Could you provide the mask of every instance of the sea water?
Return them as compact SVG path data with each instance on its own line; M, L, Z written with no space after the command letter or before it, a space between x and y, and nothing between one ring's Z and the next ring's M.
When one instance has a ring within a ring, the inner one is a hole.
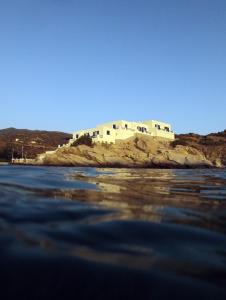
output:
M200 170L116 169L12 166L0 166L0 291L1 299L226 299L226 170Z

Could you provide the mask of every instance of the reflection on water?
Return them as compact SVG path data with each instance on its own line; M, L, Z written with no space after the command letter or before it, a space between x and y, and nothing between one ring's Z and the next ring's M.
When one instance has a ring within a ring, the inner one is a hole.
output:
M3 291L8 295L8 300L16 297L20 299L61 299L65 298L82 299L164 299L170 294L175 299L187 299L204 297L208 299L226 299L226 174L226 170L174 170L73 168L0 166L0 247L1 251L0 262L1 267L0 276Z
M97 203L110 208L120 209L121 218L134 219L141 219L149 221L166 221L186 223L192 225L216 229L225 232L225 225L221 223L222 219L222 211L226 206L226 184L225 178L219 176L220 172L223 176L225 171L201 170L161 170L139 169L97 169L98 173L94 175L84 174L82 170L77 170L74 174L70 174L70 178L93 184L99 190L90 190L85 192L80 190L68 191L61 191L65 198L71 199L75 199L79 197L82 201Z

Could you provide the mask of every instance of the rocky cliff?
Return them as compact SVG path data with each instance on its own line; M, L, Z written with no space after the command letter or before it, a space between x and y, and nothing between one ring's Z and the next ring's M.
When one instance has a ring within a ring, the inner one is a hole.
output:
M199 150L198 144L189 144L189 141L185 141L179 137L178 139L172 142L154 137L149 137L139 134L134 137L123 141L119 141L115 144L96 144L91 146L81 145L74 147L64 147L57 149L54 153L41 155L37 158L35 163L39 164L52 165L86 166L129 167L163 167L167 168L204 167L224 167L225 160L218 155L207 153L201 148Z
M200 135L192 133L188 134L181 134L176 136L177 139L171 144L175 147L179 145L187 146L192 147L198 150L209 160L215 165L220 167L222 166L226 166L226 130L224 130L224 131L216 133L211 133L207 135Z

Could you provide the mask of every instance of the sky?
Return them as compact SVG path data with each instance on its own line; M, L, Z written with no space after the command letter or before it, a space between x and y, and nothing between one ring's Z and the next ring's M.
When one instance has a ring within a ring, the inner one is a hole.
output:
M226 0L220 0L10 0L0 0L0 128L12 127L33 129L56 130L68 132L91 127L109 121L124 119L130 121L139 121L153 119L171 123L176 133L194 132L203 134L226 130Z

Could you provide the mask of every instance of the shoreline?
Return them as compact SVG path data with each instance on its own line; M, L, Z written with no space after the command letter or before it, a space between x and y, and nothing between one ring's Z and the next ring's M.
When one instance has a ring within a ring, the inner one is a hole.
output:
M184 170L195 169L209 169L214 170L212 169L221 170L226 169L226 167L221 167L202 165L194 165L190 166L186 165L170 166L163 166L157 165L153 166L127 165L121 165L117 164L111 165L113 164L93 165L84 165L76 164L78 165L66 164L44 164L18 163L9 163L6 165L13 166L24 166L43 167L55 167L82 168L96 168L123 169L164 169L162 170L171 169L180 169Z
M195 145L184 145L172 143L165 139L149 138L139 135L135 138L129 138L124 141L120 141L115 144L111 144L107 145L103 144L97 144L87 145L83 144L75 146L62 146L53 151L47 151L36 156L36 158L16 158L11 161L11 165L53 166L72 167L116 168L131 168L154 169L224 169L226 165L225 157L213 149L209 152L202 148L195 147Z

